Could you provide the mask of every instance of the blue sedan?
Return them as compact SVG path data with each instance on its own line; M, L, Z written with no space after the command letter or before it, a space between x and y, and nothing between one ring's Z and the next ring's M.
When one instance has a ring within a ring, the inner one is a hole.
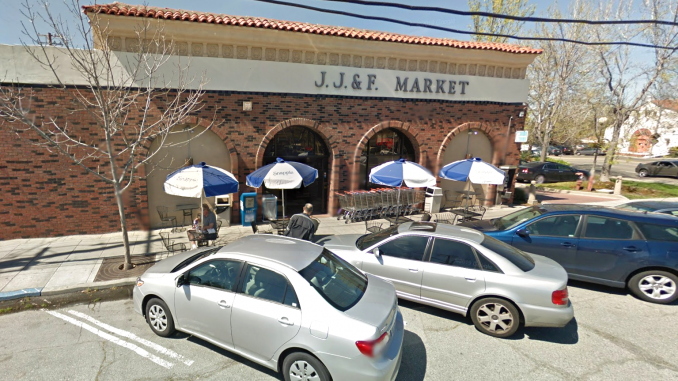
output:
M571 279L607 285L622 288L626 287L639 298L653 303L668 304L678 299L678 219L670 215L651 214L585 205L540 205L522 209L506 216L491 220L466 222L461 225L474 228L524 251L549 257L563 266Z

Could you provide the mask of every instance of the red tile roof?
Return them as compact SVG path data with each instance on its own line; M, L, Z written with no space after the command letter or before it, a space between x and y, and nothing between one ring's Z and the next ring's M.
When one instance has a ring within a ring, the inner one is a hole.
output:
M665 99L663 100L656 100L652 102L656 104L656 105L662 108L667 109L678 112L678 100L675 100Z
M499 51L518 54L541 54L543 50L515 45L498 43L465 41L461 41L450 39L414 36L342 27L320 25L298 22L284 21L258 17L246 17L207 13L192 11L124 4L119 2L108 4L102 4L82 6L84 12L98 12L113 15L155 18L169 20L175 20L270 29L313 34L334 36L367 40L395 42L422 45L445 46L462 49L474 49Z

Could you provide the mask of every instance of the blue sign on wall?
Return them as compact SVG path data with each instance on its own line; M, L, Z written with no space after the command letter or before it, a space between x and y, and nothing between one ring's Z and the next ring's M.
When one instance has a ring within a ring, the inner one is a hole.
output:
M526 143L528 140L528 131L516 131L515 140L516 143Z

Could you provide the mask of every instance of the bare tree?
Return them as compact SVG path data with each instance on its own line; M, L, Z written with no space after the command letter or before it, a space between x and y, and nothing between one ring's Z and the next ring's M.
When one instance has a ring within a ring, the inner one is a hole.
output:
M72 125L67 118L43 114L32 106L33 88L18 83L0 88L0 113L4 126L40 145L69 159L87 173L109 184L113 189L118 209L125 251L124 269L132 268L123 195L139 177L140 167L149 161L159 151L147 152L152 141L159 141L161 148L174 127L185 122L186 118L202 108L204 78L188 78L188 65L173 68L169 76L160 69L172 59L173 43L165 38L160 21L141 19L136 30L135 50L131 53L117 52L113 49L107 26L95 7L82 12L79 0L71 0L68 6L75 23L51 12L48 1L41 1L39 8L26 1L22 10L27 20L24 32L30 41L24 47L29 56L50 74L54 88L59 89L68 101L63 107L69 115L87 118L90 131L95 124L96 135ZM61 48L49 47L40 37L38 24L46 25L61 44Z
M579 99L590 72L586 47L582 45L555 41L541 41L538 46L544 51L528 69L528 76L531 85L528 102L530 110L530 125L537 141L542 145L540 161L546 160L547 148L551 141L554 130L558 127L564 128L569 124L577 124L576 119L583 119L583 107L578 107ZM540 24L536 28L534 34L551 38L562 38L579 40L585 38L586 28L581 24ZM572 18L586 17L588 6L581 1L574 1L569 11ZM561 18L560 12L555 5L549 11L550 17Z
M468 0L469 9L473 12L488 12L513 16L528 17L534 14L536 7L535 5L530 5L528 0ZM478 16L472 16L473 23L472 27L475 32L510 35L516 35L521 29L524 23L520 21ZM479 36L474 36L475 41L484 41L504 43L507 42L508 38L495 36Z
M601 181L609 181L610 172L624 123L644 104L650 91L659 79L665 74L676 54L676 49L653 48L651 58L642 60L637 57L638 51L627 46L598 46L595 51L598 62L598 68L603 86L611 102L612 114L611 128L612 132L601 174ZM645 24L641 26L636 25L620 26L602 26L594 30L595 36L598 40L617 40L621 41L636 40L660 46L678 46L678 27L674 26ZM640 7L641 19L678 21L678 2L671 0L643 0ZM601 19L621 19L628 18L634 9L632 0L610 0L602 3L597 13Z

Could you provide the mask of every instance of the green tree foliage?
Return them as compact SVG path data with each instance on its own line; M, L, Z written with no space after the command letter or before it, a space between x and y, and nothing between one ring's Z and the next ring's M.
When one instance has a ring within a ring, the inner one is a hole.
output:
M469 0L468 3L470 11L475 12L485 12L524 17L528 17L534 14L536 7L535 5L530 5L528 0ZM472 16L473 23L472 27L475 32L501 34L516 35L521 29L524 23L519 21L493 18L492 17ZM477 35L473 37L477 41L483 41L505 43L508 39L504 37L484 36Z

